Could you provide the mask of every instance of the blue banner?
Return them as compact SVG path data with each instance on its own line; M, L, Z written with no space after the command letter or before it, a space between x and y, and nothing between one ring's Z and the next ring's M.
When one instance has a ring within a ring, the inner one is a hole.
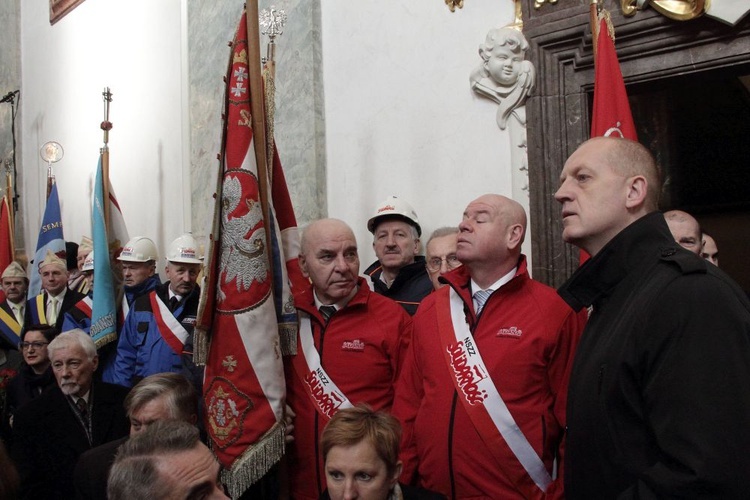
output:
M94 262L94 276L92 318L90 334L98 349L117 338L116 325L116 312L114 287L105 217L105 203L109 202L104 197L103 182L109 182L103 179L101 156L97 168L92 215L92 226Z
M30 267L30 283L28 291L28 298L31 299L40 293L41 289L41 278L39 274L38 266L44 259L49 250L65 261L65 257L66 251L57 186L54 183L47 201L38 238L36 251L34 257L33 263Z

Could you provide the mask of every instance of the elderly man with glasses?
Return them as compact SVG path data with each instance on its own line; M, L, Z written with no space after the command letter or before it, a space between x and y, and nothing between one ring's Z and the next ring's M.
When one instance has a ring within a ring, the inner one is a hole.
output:
M445 273L459 267L461 264L456 255L459 230L458 227L441 227L432 233L426 245L426 266L428 274L435 290L436 290L446 285L438 281L438 278Z

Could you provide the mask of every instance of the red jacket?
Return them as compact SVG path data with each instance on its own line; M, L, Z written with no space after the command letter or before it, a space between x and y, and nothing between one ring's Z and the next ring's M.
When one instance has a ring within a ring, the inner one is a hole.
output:
M471 331L490 376L516 422L551 474L555 457L561 458L568 376L575 349L585 322L585 311L578 315L559 297L554 289L532 280L528 275L523 255L514 278L490 296L478 321L475 315L471 297L469 269L463 266L444 276L463 300ZM449 294L449 287L444 287L424 299L414 319L414 331L410 349L405 362L393 409L404 428L401 451L404 468L402 481L408 483L417 477L421 486L444 494L450 498L523 498L504 474L473 424L459 399L447 367L438 331L436 308L440 297ZM512 454L502 465L523 472L522 466ZM561 496L562 482L560 478L549 487L548 493Z
M348 304L331 317L327 326L323 327L323 320L315 305L311 286L294 296L297 309L310 315L314 344L320 355L322 367L352 404L365 401L376 410L390 410L393 401L396 379L410 339L412 328L411 317L394 301L372 292L364 279L360 277L358 291ZM318 445L321 432L328 420L316 411L303 383L295 371L291 356L285 364L288 403L296 414L294 425L294 442L290 447L288 456L291 498L317 499L326 488L325 475ZM298 357L301 348L298 344Z

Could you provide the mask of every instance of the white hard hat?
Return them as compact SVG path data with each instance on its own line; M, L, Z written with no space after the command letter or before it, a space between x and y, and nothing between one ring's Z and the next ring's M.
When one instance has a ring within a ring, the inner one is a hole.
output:
M123 248L118 258L119 261L138 262L158 261L158 254L155 243L149 238L141 236L137 236L130 239Z
M181 263L202 264L202 258L200 255L198 245L191 233L185 233L174 240L170 245L167 251L167 260L171 262Z
M421 236L421 228L419 224L417 214L411 205L405 201L395 196L390 196L376 208L373 216L368 220L367 225L368 230L374 234L376 226L380 219L384 218L395 219L401 219L415 227L419 236Z
M94 252L93 250L88 253L88 254L85 259L83 265L81 269L82 272L87 271L94 271Z

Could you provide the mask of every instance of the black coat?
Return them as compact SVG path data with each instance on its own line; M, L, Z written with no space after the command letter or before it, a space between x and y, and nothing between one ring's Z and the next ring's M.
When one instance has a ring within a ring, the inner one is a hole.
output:
M660 212L650 214L631 224L581 267L558 292L574 309L594 305L578 347L569 384L565 465L565 493L567 499L651 498L747 498L750 458L750 303L736 284L722 271L676 244Z
M379 261L375 262L365 270L365 274L370 277L372 288L375 292L392 299L404 308L409 315L413 316L416 312L421 301L435 289L427 273L425 257L416 255L414 262L401 268L397 276L389 288L381 279L382 267Z
M56 381L50 365L41 375L37 375L27 364L23 363L20 368L18 373L8 384L6 391L6 414L8 418L13 415L23 406L30 401L39 397L42 392L55 385Z
M79 456L88 449L128 435L129 423L122 405L129 389L118 386L94 381L93 389L93 407L91 411L92 431L92 444L88 441L85 430L59 387L55 386L21 408L15 416L11 449L11 455L18 469L22 484L22 498L35 499L53 499L74 498L73 471Z
M129 437L125 437L98 446L83 453L79 459L74 471L75 497L79 500L107 500L107 484L109 472L112 466L119 447L127 441Z

